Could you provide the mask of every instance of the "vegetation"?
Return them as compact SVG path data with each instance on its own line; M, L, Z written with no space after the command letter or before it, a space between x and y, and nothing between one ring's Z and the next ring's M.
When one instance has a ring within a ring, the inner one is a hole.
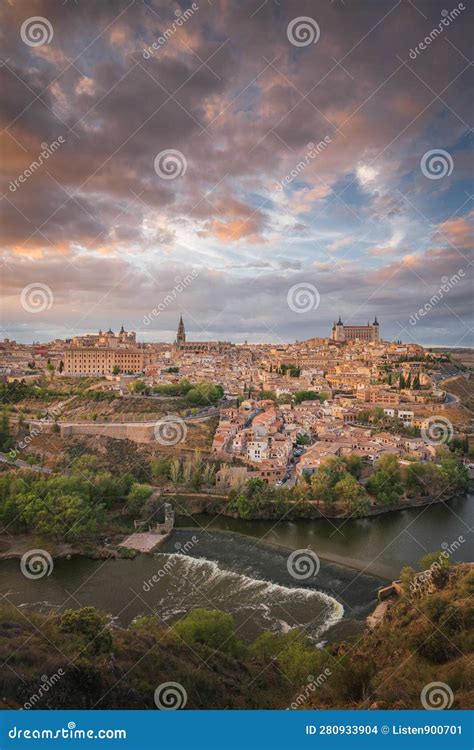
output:
M325 392L318 392L310 390L302 390L296 392L293 397L294 403L298 404L304 401L311 401L318 400L323 401L327 400L328 396Z
M21 708L37 690L38 674L62 674L61 682L43 695L35 708L62 709L155 709L154 694L156 687L172 678L187 691L187 709L269 709L273 708L348 709L419 709L422 687L432 682L445 682L453 692L453 709L472 708L473 680L470 665L473 650L472 627L473 618L474 568L471 564L448 565L429 590L407 590L388 610L384 620L374 630L355 635L349 641L332 643L318 649L298 628L285 633L262 632L251 645L238 641L234 619L226 612L196 608L168 629L155 617L140 617L127 629L111 626L107 616L91 607L67 611L60 615L44 615L7 606L0 607L0 659L14 655L15 670L4 670L0 678L2 699L8 709ZM438 552L420 561L421 568L438 556ZM416 574L412 570L404 579L411 581Z
M83 456L72 463L71 472L69 476L39 476L31 472L6 472L0 476L0 525L8 529L9 533L22 533L33 532L56 541L76 542L96 538L103 528L106 520L107 510L113 502L126 495L133 480L128 474L118 477L99 469L97 459L93 456Z
M260 479L250 479L242 486L231 489L229 496L230 502L226 509L244 519L261 518L277 518L318 517L322 511L326 514L349 514L357 517L365 515L371 506L391 508L405 501L426 499L443 500L455 496L465 494L468 488L468 473L462 463L453 457L441 459L439 464L412 462L407 466L402 467L395 455L387 453L381 456L369 478L365 481L361 478L363 463L361 458L355 455L327 458L311 475L306 474L291 488L270 486Z

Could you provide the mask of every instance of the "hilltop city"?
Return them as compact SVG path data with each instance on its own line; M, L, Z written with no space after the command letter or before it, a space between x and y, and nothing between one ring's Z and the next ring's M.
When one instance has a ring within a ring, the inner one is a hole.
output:
M234 344L228 341L190 341L181 315L174 343L138 344L136 334L121 327L119 331L108 330L44 344L23 345L7 339L0 343L2 381L7 384L24 383L37 388L39 379L58 384L86 382L96 398L100 393L116 398L142 397L150 402L172 396L186 396L189 405L193 404L191 388L199 393L195 405L183 415L194 423L214 421L208 444L198 447L215 463L217 487L241 486L255 477L270 485L292 487L301 477L310 476L329 459L349 457L373 468L384 454L402 461L436 462L441 442L454 437L465 440L469 428L461 411L455 412L460 400L440 385L442 379L462 376L463 363L451 361L446 352L429 351L416 344L384 341L377 317L366 325L346 325L339 316L326 339L317 337L289 344ZM77 411L48 415L63 436L98 435L152 444L157 440L152 408L130 418Z

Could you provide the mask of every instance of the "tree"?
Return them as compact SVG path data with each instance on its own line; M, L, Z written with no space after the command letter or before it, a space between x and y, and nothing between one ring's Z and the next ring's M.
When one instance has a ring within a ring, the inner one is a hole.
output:
M394 505L399 502L403 491L403 486L401 482L401 476L400 467L397 459L393 454L385 453L380 458L377 463L375 472L369 478L366 485L367 491L375 497L378 504L386 506Z
M188 645L202 644L212 649L235 655L239 652L240 646L234 634L234 621L231 614L217 610L211 610L203 608L196 608L174 625L173 629Z
M294 395L294 403L298 404L304 401L310 401L319 399L319 395L316 391L308 390L297 391Z
M162 457L154 459L150 460L150 466L151 474L154 480L162 481L166 480L170 478L170 467L171 459Z
M240 518L245 519L250 519L254 505L251 500L247 495L243 494L239 494L236 500L236 508Z
M62 359L61 358L59 365L58 370L60 374L63 372L64 368L64 363Z
M204 381L192 387L186 392L186 400L189 405L197 406L208 405L214 405L224 396L224 390L221 385L213 384Z
M179 460L176 458L171 461L169 473L170 479L175 486L179 484L181 476L181 465Z
M6 452L12 449L15 443L15 442L10 433L9 420L8 414L6 410L3 410L0 419L0 450Z
M354 478L359 479L362 471L362 458L355 454L350 454L343 457L343 460L346 465L348 471Z
M372 411L372 420L375 424L379 422L384 418L385 414L383 408L379 407L375 407Z
M349 511L355 514L361 514L367 510L370 504L365 490L351 474L347 474L335 484L334 490L337 500L343 502Z
M121 370L119 366L118 365L114 365L112 372L113 375L119 375L121 372Z
M18 497L18 502L22 518L29 528L34 528L37 533L46 537L52 537L59 541L63 540L72 541L88 538L95 536L102 527L105 521L104 507L100 504L92 505L85 499L77 494L56 494L51 488L44 499L34 491Z
M337 500L337 496L335 492L335 486L347 474L345 465L342 459L338 457L330 458L323 462L313 474L311 478L311 487L318 503L322 500L326 506L333 506Z
M112 635L108 628L106 616L101 614L94 607L85 607L78 610L66 610L61 617L60 622L59 629L63 632L78 636L84 641L86 649L95 654L107 652L111 650L113 642Z
M303 446L308 445L312 442L310 436L302 432L299 432L296 438L296 443Z
M141 515L145 504L148 499L153 493L153 489L150 485L134 483L131 488L127 498L127 508L129 515L136 518Z
M147 386L143 380L137 380L129 384L129 389L132 393L136 393L138 394L143 393L147 390Z

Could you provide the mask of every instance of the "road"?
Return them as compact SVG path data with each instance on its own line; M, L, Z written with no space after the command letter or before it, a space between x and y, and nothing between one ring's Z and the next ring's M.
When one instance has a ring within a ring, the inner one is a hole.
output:
M31 465L21 459L12 460L4 453L0 452L0 462L6 463L17 467L22 469L31 470L35 471L39 473L45 473L47 474L51 473L51 469L46 467L42 467L37 465Z

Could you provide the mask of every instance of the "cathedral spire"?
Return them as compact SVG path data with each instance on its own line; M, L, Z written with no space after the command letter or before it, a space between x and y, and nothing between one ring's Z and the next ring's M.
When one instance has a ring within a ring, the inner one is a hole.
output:
M178 326L176 341L177 344L184 344L186 340L186 336L184 324L182 317L180 314L180 318Z

